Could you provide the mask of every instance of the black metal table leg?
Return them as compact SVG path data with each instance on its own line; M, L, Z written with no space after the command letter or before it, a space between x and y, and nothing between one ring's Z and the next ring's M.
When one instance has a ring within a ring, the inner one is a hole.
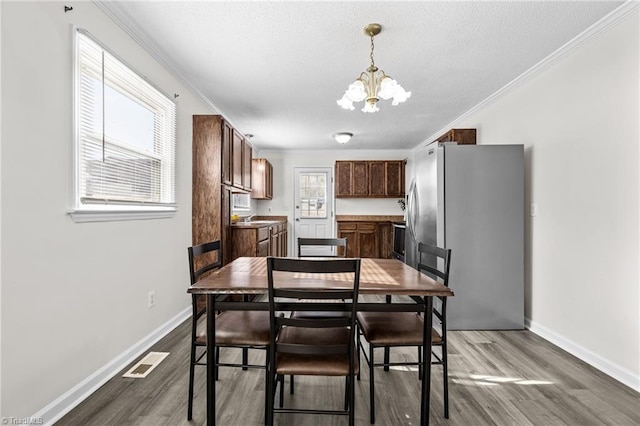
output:
M424 426L429 425L430 406L429 408L430 396L431 362L432 340L432 332L433 320L432 316L433 300L433 296L428 296L423 299L425 299L425 303L423 339L423 351L422 364L423 374L421 398L421 417L420 424Z
M216 399L215 390L216 381L215 378L215 317L215 308L216 294L207 294L207 335L206 374L207 382L206 386L207 392L207 425L215 426L216 417L215 408Z

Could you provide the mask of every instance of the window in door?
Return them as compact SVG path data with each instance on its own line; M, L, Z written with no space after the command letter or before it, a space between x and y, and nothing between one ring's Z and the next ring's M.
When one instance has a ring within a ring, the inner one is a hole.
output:
M327 218L327 177L326 173L318 173L310 172L310 173L300 173L299 193L300 195L300 218Z

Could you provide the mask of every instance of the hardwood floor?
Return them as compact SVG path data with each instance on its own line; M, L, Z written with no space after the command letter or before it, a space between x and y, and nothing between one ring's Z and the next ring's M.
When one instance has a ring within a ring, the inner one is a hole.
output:
M640 425L640 394L625 386L528 331L453 331L449 335L450 385L450 419L443 419L441 368L433 366L431 409L431 425ZM185 322L150 350L171 353L146 379L129 379L116 376L56 424L61 425L201 425L206 423L205 368L197 368L194 404L194 420L186 421L189 345L189 323ZM227 426L262 425L263 421L264 372L260 370L243 371L236 368L221 368L218 384L217 424ZM376 425L414 425L418 423L420 411L419 397L420 385L415 371L397 370L385 372L380 367L376 371ZM343 378L296 377L296 395L285 394L285 404L307 407L342 407L344 384ZM276 415L276 425L347 425L346 418L333 416ZM364 364L362 378L356 389L356 424L369 425L368 368ZM395 349L392 356L416 359L415 349ZM236 360L240 358L240 350L223 348L221 356ZM254 361L261 361L265 351L250 351Z

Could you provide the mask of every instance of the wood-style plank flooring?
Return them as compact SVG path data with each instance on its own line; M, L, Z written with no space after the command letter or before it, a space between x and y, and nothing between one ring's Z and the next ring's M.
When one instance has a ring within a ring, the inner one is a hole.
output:
M449 333L450 387L450 419L443 419L441 367L433 366L431 409L431 425L640 425L640 394L625 386L528 331L455 331ZM129 379L116 376L59 421L56 425L206 425L205 369L201 367L196 370L194 417L190 423L186 419L189 355L189 324L188 320L155 345L151 350L171 353L146 379ZM225 426L263 425L264 371L222 368L218 383L217 424ZM397 369L387 372L376 368L376 425L418 425L420 410L420 385L415 371ZM343 401L344 383L343 378L297 377L295 395L285 394L285 404L307 407L340 408ZM368 367L363 365L361 380L356 387L356 425L369 425L369 394ZM346 417L287 415L276 415L276 425L347 425ZM394 349L394 357L416 359L416 349ZM240 349L222 349L222 356L234 361L240 360ZM253 363L263 362L264 351L254 350L250 354Z

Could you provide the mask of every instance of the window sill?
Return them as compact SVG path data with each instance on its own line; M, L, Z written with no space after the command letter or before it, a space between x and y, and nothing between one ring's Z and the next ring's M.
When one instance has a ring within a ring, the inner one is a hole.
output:
M171 218L175 215L176 211L177 210L174 209L170 210L73 210L68 212L74 222L78 223L97 222L115 221L136 220L164 219Z

